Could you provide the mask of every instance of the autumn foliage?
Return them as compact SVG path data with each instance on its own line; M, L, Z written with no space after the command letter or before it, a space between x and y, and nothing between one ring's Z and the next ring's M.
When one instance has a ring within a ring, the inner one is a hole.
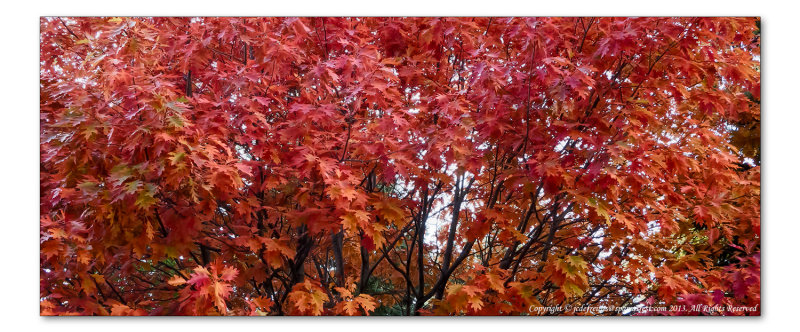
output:
M755 18L54 18L41 18L40 114L41 132L40 302L42 315L626 315L760 314L760 30ZM545 311L536 308L566 306L667 307L671 310ZM724 310L704 313L689 309L696 305L721 306ZM755 311L728 310L739 306L756 307Z

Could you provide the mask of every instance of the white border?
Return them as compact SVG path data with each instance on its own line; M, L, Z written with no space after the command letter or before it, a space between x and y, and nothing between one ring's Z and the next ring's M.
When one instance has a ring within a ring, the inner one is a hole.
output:
M209 331L234 328L239 329L289 329L293 331L374 330L383 332L428 329L451 331L492 331L498 329L520 331L549 331L570 328L597 331L640 330L673 331L681 329L748 330L791 326L797 315L797 257L795 253L800 219L795 209L799 197L797 139L799 116L797 83L799 54L797 12L766 1L593 1L585 0L530 2L492 0L436 1L432 0L372 1L294 1L265 2L232 0L200 1L139 0L133 1L103 0L78 3L59 1L7 2L0 21L2 67L1 76L0 130L2 179L0 192L3 209L0 219L0 309L5 327L61 331L139 331L145 330L190 331ZM38 316L38 181L39 144L38 90L38 39L39 17L48 15L205 16L596 16L762 16L763 40L763 142L763 227L762 318L737 318L512 318L490 317L442 318L381 318L363 319L321 318L222 319L218 318L43 318Z

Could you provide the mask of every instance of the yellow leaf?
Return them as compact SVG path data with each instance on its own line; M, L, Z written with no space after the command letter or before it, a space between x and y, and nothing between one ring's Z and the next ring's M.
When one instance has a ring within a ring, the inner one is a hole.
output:
M368 314L370 312L374 311L376 307L375 299L371 296L366 294L360 294L355 300L364 311Z
M342 287L335 287L334 289L343 297L341 298L348 299L353 297L353 296L352 292Z
M91 277L95 279L95 280L98 284L102 284L105 283L105 280L103 275L95 273L95 274L90 275Z
M342 305L343 310L347 315L352 316L359 314L357 304L355 301L346 301L348 302L343 302L343 307Z
M503 280L497 274L493 273L487 273L486 275L490 285L490 288L496 291L501 294L505 294L505 288L503 285Z
M182 285L186 283L186 280L180 276L177 275L167 281L168 284L173 286L177 286Z

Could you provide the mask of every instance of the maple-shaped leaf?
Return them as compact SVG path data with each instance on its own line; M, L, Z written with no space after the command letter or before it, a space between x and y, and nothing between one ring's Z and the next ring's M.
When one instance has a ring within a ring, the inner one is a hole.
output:
M193 271L194 272L190 275L190 279L185 282L191 285L195 286L198 288L202 288L210 282L211 278L211 274L205 267L201 266L197 266Z
M177 275L172 278L168 280L168 284L174 286L179 286L184 284L188 282L182 277L178 275ZM193 284L197 283L196 282L196 280L191 283Z
M136 206L142 209L147 209L154 205L157 201L155 195L157 188L156 186L150 183L144 184L144 188L140 189L137 198L135 202Z
M321 315L324 309L324 303L328 301L329 299L327 295L317 284L307 279L305 282L295 285L291 293L289 293L289 299L300 314Z
M375 299L371 296L367 294L359 294L354 300L361 308L367 315L372 312L376 309L376 303Z
M232 281L235 279L239 272L235 267L229 266L225 266L220 273L219 279L221 280L228 281Z

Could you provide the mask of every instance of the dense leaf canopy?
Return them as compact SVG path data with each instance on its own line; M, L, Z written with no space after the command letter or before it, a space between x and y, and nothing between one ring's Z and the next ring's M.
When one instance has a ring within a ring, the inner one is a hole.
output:
M760 32L755 18L497 18L42 18L40 38L41 180L41 313L45 315L489 315L760 314ZM591 312L540 309L583 305L629 308ZM711 313L689 309L699 304L725 308ZM756 311L734 310L747 305Z

